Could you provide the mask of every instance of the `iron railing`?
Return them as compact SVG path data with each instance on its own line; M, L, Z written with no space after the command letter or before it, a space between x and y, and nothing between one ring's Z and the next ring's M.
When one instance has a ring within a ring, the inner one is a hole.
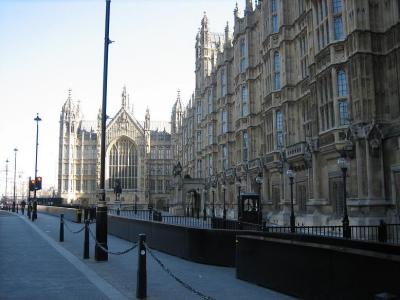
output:
M189 215L182 216L170 215L165 212L162 213L156 210L150 209L127 209L126 207L121 209L109 208L108 210L109 214L116 215L129 218L145 220L149 220L187 227L193 227L207 229L247 230L254 231L258 231L276 233L292 233L292 228L289 226L279 226L268 224L259 224L243 222L227 218L213 217L200 213L193 216ZM382 222L378 225L356 225L350 226L351 239L356 240L380 242L399 245L400 243L400 224L387 224ZM343 226L295 226L293 234L343 238Z

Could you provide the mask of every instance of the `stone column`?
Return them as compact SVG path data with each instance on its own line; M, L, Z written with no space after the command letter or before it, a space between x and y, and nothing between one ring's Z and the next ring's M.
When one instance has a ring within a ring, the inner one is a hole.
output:
M373 170L370 153L370 148L369 143L367 138L365 143L366 149L366 158L367 176L367 197L370 201L372 199L373 195L373 190L372 186L373 182Z
M357 175L357 182L358 198L364 198L365 196L363 188L363 177L362 168L363 160L361 148L360 141L358 138L356 141L356 155Z
M382 199L386 200L385 183L384 163L383 158L384 153L383 150L383 143L381 143L380 148L380 155L381 173L380 177L381 183L381 195Z
M318 164L317 153L315 152L313 152L312 157L312 168L313 186L313 199L320 199L319 177L318 174Z

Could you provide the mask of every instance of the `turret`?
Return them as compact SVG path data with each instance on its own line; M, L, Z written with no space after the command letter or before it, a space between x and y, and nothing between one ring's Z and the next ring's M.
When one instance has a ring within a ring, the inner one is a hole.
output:
M178 88L177 94L177 98L173 106L172 112L171 115L171 133L174 134L179 132L179 129L181 125L182 115L182 106L180 96L180 91Z
M150 115L149 108L146 109L145 122L145 130L150 130Z
M201 26L202 24L201 30L203 33L208 32L208 20L205 10L204 13L201 23Z
M246 5L244 13L245 16L249 14L253 11L252 0L246 0Z
M150 115L149 108L147 108L146 111L145 118L144 129L145 133L146 147L146 154L149 154L150 152L150 119Z

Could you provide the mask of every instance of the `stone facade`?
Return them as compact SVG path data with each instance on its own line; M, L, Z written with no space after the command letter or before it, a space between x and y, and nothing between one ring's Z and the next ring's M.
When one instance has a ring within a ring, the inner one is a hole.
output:
M114 117L109 119L106 129L106 201L111 204L116 202L114 191L115 184L117 180L121 183L122 193L118 203L125 204L131 204L136 203L145 207L150 203L160 208L165 208L167 204L167 195L169 182L167 174L172 170L170 144L171 146L171 136L164 127L163 131L153 130L153 126L150 121L150 114L147 109L144 123L139 122L135 119L129 103L129 98L124 87L121 99L121 108ZM79 104L74 104L70 92L68 98L63 106L60 117L59 159L58 180L58 192L65 202L70 203L89 205L95 204L98 199L98 188L100 168L100 153L101 113L99 113L97 122L89 122L82 119ZM155 125L161 125L155 121Z
M202 196L202 203L209 206L213 193L220 206L225 192L229 217L236 218L238 191L261 192L264 216L271 223L288 224L290 211L290 188L287 170L292 169L295 173L293 188L296 223L307 225L340 224L343 214L343 183L342 172L337 163L339 157L344 154L348 162L347 181L347 202L351 224L375 224L382 218L389 222L398 221L400 199L400 0L258 0L253 8L252 0L246 0L243 17L236 6L234 13L234 27L232 35L227 24L224 35L210 32L207 16L203 17L196 39L195 91L187 106L183 109L179 98L174 106L171 121L175 161L182 163L182 174L199 182L197 188ZM186 196L181 194L170 201L182 201L183 206L187 205ZM262 175L262 184L257 184L255 178ZM182 187L182 181L175 179L175 184Z

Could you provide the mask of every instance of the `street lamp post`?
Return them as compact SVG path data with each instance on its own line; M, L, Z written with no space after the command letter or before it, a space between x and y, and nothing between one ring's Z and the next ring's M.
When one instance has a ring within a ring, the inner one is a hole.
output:
M100 189L101 197L98 201L96 219L96 238L97 242L95 246L95 261L108 261L108 253L102 249L108 249L107 242L107 207L106 202L105 179L105 158L106 144L105 146L106 138L106 121L107 117L106 113L107 107L107 87L108 65L108 49L111 42L109 38L110 5L111 0L106 0L106 13L105 28L104 51L103 81L102 111L101 126L101 146L100 157L101 161L100 168Z
M207 193L205 188L203 191L203 219L205 222L207 218L206 207L206 197Z
M116 196L116 200L115 200L118 205L117 211L117 215L121 214L120 213L121 207L120 196L122 192L122 190L121 181L118 179L115 180L114 192Z
M7 195L8 179L8 165L9 161L7 157L6 162L6 177L5 188L5 192L4 197L7 204L7 208L8 206L7 199Z
M33 120L36 121L36 144L35 163L35 182L36 184L37 174L37 169L38 151L38 144L39 126L39 122L42 120L37 113L37 117ZM37 207L36 188L35 186L34 193L33 207L32 214L32 220L33 222L36 218L37 220Z
M338 159L337 163L339 167L340 167L342 171L343 183L343 215L344 213L342 222L343 226L343 237L346 238L350 239L351 237L351 232L349 224L349 220L347 210L347 198L346 185L346 181L348 166L348 160L347 162L344 152L341 157Z
M138 197L136 193L135 195L134 208L135 215L136 213L137 215L137 201Z
M287 176L288 176L290 180L290 184L291 190L290 188L291 194L290 198L291 200L291 207L290 224L290 229L293 234L295 231L295 217L294 213L293 196L293 181L295 176L295 172L291 169L288 169L287 172Z
M255 179L255 180L258 185L259 202L258 211L258 223L261 224L262 218L262 207L261 202L262 198L261 195L261 191L263 180L263 174L260 172L259 172Z
M217 178L214 176L215 177L211 177L212 193L212 217L215 218L215 190L217 182Z
M16 161L17 153L18 149L16 148L14 148L15 155L14 168L14 183L13 200L13 212L15 212L15 208L17 204L18 205L16 202ZM18 213L18 209L17 207L17 211Z
M225 222L226 219L226 188L225 181L222 185L223 191L223 218Z
M213 187L212 192L212 217L215 217L215 191Z

